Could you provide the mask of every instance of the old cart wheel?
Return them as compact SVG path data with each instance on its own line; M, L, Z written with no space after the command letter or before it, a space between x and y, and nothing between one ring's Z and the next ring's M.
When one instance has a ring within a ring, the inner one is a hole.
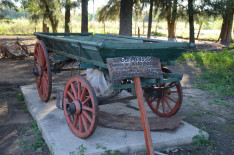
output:
M147 97L146 100L149 106L154 113L161 117L170 117L176 114L180 108L182 103L182 90L181 85L179 82L177 85L173 87L166 90L159 90L158 94L160 94L159 96ZM172 82L171 83L165 84L156 85L156 87L163 88L168 86L172 86L176 83ZM166 68L162 68L162 71L166 73L171 73L171 71L170 70Z
M43 41L39 40L36 43L34 51L34 65L33 72L36 77L36 84L38 91L40 97L42 101L46 102L50 99L52 88L52 77L51 73L49 56L47 50L47 49Z
M77 76L79 77L74 77L69 80L66 84L65 89L64 87L63 102L64 112L66 120L72 132L77 136L81 138L86 138L92 135L94 132L97 126L98 118L98 102L94 91L88 80L81 76Z

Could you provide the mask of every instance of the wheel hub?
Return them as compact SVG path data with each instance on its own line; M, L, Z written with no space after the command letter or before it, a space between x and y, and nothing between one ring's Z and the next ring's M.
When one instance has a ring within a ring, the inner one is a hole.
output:
M70 114L68 115L73 114L80 115L82 112L82 104L80 100L75 100L71 103L66 105L66 110L67 114Z
M33 69L33 73L36 77L37 76L43 77L43 71L42 66L36 66L38 67L34 67Z

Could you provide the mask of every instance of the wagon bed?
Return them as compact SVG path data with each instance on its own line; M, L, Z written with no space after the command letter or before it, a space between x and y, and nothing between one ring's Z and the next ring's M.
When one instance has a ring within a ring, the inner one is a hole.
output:
M108 35L101 34L85 33L87 34L81 33L68 33L70 34L62 33L33 33L37 38L44 41L48 50L67 57L74 59L80 60L84 62L91 63L98 66L107 68L106 63L106 58L122 57L127 56L149 56L158 57L162 61L168 61L173 60L179 57L187 48L191 46L191 45L187 43L183 43L153 39L149 39L132 37L118 35L114 35L106 34Z

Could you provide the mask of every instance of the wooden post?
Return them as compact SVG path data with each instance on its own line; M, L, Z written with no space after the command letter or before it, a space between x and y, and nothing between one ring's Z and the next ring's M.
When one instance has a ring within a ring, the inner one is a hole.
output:
M138 36L140 39L140 28L138 26Z
M46 33L47 33L47 24L43 23L43 32Z
M140 77L135 77L134 80L135 87L138 101L141 117L144 131L144 135L146 144L146 148L147 148L148 155L154 155L154 150L151 136L150 132L150 128L147 115L146 108L145 108L143 95L142 88L141 84Z

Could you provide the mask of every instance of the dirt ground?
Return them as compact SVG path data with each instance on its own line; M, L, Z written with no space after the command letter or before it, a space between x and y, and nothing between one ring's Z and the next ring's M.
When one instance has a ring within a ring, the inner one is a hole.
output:
M182 154L205 154L220 155L218 154L229 155L234 154L234 120L233 122L234 114L234 99L229 97L216 95L194 88L193 84L196 79L196 75L201 71L194 66L193 64L188 62L188 63L179 64L169 67L172 71L182 73L184 74L182 84L184 93L183 97L187 102L183 104L177 116L186 116L185 121L209 133L210 138L208 142L204 142L201 137L197 143L179 147L166 149L161 151L167 154L179 155ZM33 64L27 59L0 59L0 154L45 154L45 155L50 154L49 150L41 138L41 136L31 116L28 112L25 104L23 101L19 86L34 83L34 78L32 72ZM0 36L0 41L14 41L18 37L22 39L28 46L31 51L33 51L34 42L36 41L34 37L30 36ZM220 45L209 41L202 41L204 42L199 42L198 49L205 49L220 48ZM71 74L54 76L54 81L66 81ZM214 101L221 98L224 104L220 104Z

